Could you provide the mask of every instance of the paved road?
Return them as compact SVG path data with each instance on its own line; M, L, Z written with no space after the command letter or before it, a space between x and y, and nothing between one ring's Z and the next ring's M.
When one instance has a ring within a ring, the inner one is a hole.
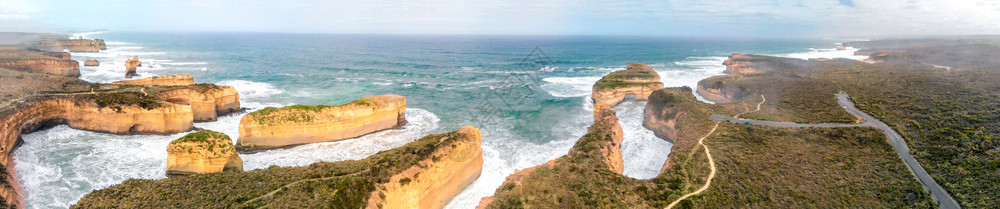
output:
M855 124L806 124L739 119L723 115L712 115L711 119L717 121L726 121L730 122L779 127L874 127L883 131L891 145L913 174L914 174L924 187L940 205L941 209L957 209L961 208L948 192L942 188L911 155L905 141L901 136L886 124L863 112L856 108L846 93L840 93L836 95L839 104L848 112L862 119L865 123Z

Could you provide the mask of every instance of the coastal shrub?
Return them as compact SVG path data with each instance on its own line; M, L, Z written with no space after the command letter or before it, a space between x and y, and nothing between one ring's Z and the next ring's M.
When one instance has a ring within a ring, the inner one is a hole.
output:
M78 98L94 101L100 108L109 107L117 107L118 111L121 111L120 106L125 106L136 105L145 109L150 110L160 107L160 101L157 97L148 96L138 92L116 92L114 93L106 93L90 94L78 96Z

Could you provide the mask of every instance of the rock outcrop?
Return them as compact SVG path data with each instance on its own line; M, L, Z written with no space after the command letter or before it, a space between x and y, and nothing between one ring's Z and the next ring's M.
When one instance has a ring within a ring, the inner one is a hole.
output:
M406 170L389 178L389 182L381 185L382 191L373 191L366 208L443 208L452 198L460 193L469 185L479 177L482 171L483 162L481 143L481 131L470 126L466 126L457 131L459 137L454 140L453 145L439 148L433 153L431 158L423 160ZM384 194L384 198L380 197L379 193Z
M38 50L54 52L60 52L64 50L68 50L72 52L98 52L107 49L105 42L101 39L65 39L67 40L41 41L36 43L31 47Z
M242 171L243 167L242 160L234 148L232 140L226 134L208 130L205 130L188 134L171 142L167 148L168 155L166 167L166 173L169 175L182 175L219 172L226 171Z
M837 50L839 51L846 50L846 47L844 46L837 46L836 49Z
M218 116L233 112L240 111L239 95L235 88L228 86L208 86L201 88L183 88L163 91L156 94L156 96L168 102L183 105L190 105L193 113L193 119L197 122L213 121L217 120Z
M139 79L119 81L114 82L111 84L122 85L136 85L151 86L156 85L167 86L190 85L195 84L193 77L187 74L169 74L167 75L162 75Z
M726 72L733 74L742 74L757 73L762 72L754 67L752 60L753 59L752 55L740 54L731 54L728 59L723 62L726 67Z
M342 208L441 208L466 187L478 178L482 171L483 161L480 131L472 127L462 127L458 131L428 135L400 147L382 151L363 159L332 162L320 162L298 167L274 167L243 172L224 172L200 175L174 176L168 179L152 180L130 180L88 194L76 203L73 208L167 208L180 205L192 208L258 208L262 207L303 208L325 208L331 206Z
M733 85L729 85L725 82L730 76L716 76L698 81L697 93L707 100L717 103L730 103L742 99L750 94L748 90Z
M613 72L605 76L593 85L592 96L595 103L600 103L613 106L624 100L626 96L631 95L637 100L646 100L649 94L653 91L663 88L663 84L660 80L660 76L648 66L642 63L628 63L628 68L625 70Z
M613 172L612 176L621 176L624 167L620 146L623 139L623 132L615 112L607 104L597 103L594 108L594 124L588 128L587 134L578 140L566 155L538 166L516 171L508 176L500 188L495 192L495 196L483 198L477 208L508 208L513 201L515 205L536 205L542 208L559 208L563 207L577 208L581 205L571 206L561 204L559 200L569 200L562 197L579 198L581 193L590 195L604 191L582 191L577 188L588 183L575 181L578 180L597 181ZM553 195L534 196L531 200L520 199L524 194L519 192L529 193L536 192ZM572 176L581 179L561 179L555 175ZM534 184L551 184L538 189ZM496 206L497 202L504 205ZM591 204L590 207L598 207Z
M406 98L398 95L383 95L362 98L349 103L337 106L327 106L323 105L313 106L297 105L280 108L268 107L246 115L240 120L239 135L237 149L241 151L250 151L319 142L336 141L360 136L377 131L399 127L405 124L405 108Z
M37 73L46 73L64 75L74 77L79 77L80 75L78 62L73 60L51 59L17 59L13 60L0 60L0 68Z
M92 60L88 60L84 61L84 66L99 66L100 64L100 62L99 61L95 59L90 59Z
M139 59L135 55L133 59L129 59L125 62L126 72L125 76L126 78L130 78L134 76L138 76L137 71L137 67L141 66L141 61L137 60Z

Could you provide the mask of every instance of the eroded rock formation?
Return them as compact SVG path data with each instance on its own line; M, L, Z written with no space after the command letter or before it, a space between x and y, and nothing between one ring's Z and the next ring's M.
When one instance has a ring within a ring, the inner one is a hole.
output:
M707 100L717 103L730 103L741 99L751 94L746 89L736 86L727 84L725 79L731 78L728 76L716 76L698 81L697 93Z
M64 50L68 50L72 52L98 52L107 49L105 42L101 39L67 39L63 40L52 40L40 41L34 44L32 48L39 50L45 51L56 52L60 52Z
M137 56L134 56L133 59L129 59L125 62L126 72L125 76L126 78L130 78L134 76L138 76L138 75L136 71L137 67L141 66L141 61L138 60Z
M480 131L472 127L463 127L457 131L439 134L430 134L400 147L383 151L364 159L333 162L321 162L299 167L274 167L244 172L224 172L201 175L178 176L159 180L129 180L113 186L95 191L84 197L71 208L164 208L180 205L193 208L261 208L276 207L299 208L322 208L332 206L347 208L440 208L480 176L483 163Z
M451 146L438 148L433 154L431 158L420 161L417 166L413 166L406 170L389 178L389 182L381 185L382 191L373 191L366 208L443 208L455 196L480 176L483 164L481 141L481 131L470 126L466 126L457 131L460 137L455 139ZM379 193L384 194L384 199Z
M162 75L139 79L119 81L113 82L113 84L120 85L137 85L150 86L154 85L171 86L186 85L190 85L195 83L193 77L187 74L170 74L166 75Z
M223 115L232 112L240 111L239 95L235 88L228 86L207 86L202 88L183 88L163 91L156 94L156 96L168 102L183 105L190 105L193 113L193 118L196 122L215 121L219 115Z
M624 100L626 96L631 95L637 100L646 100L648 96L652 91L663 88L663 84L660 80L660 76L648 66L642 63L628 63L628 68L625 70L613 72L605 76L593 85L592 96L595 103L600 103L613 106Z
M726 67L726 72L733 74L740 74L757 73L762 72L753 65L752 59L753 59L752 55L740 54L731 54L728 59L723 62Z
M75 77L79 77L80 75L78 62L73 60L51 59L18 59L14 60L0 60L0 68L4 68L14 70L37 73L47 73L65 75Z
M496 191L495 196L483 198L477 208L488 208L499 200L504 205L512 201L521 203L527 200L511 200L513 195L524 195L522 194L511 194L521 190L515 188L524 186L529 187L536 186L526 182L539 183L543 181L558 185L576 185L584 182L574 182L568 179L563 179L558 182L550 182L554 173L561 173L557 175L589 175L595 173L613 172L616 176L621 176L624 166L620 149L621 142L623 138L623 132L615 112L607 104L597 103L594 108L594 124L588 128L588 132L571 148L567 155L537 166L517 171L513 174L508 176L500 188ZM591 194L599 191L581 191L572 187L565 191L549 191L554 196L537 196L537 199L529 200L535 202L546 202L538 205L544 208L553 207L558 208L556 199L563 199L562 196L584 193ZM527 191L540 192L534 188L526 188ZM502 206L493 206L493 208L506 208L510 204ZM539 170L545 173L538 174ZM565 195L559 192L568 192Z
M269 107L245 115L240 122L237 149L241 151L250 151L318 142L336 141L360 136L382 130L399 127L405 124L405 108L406 98L398 95L382 95L362 98L349 103L337 106L327 106L323 105L313 106L297 105L280 108Z
M84 61L84 66L99 66L100 64L100 62L99 61L95 59L90 59L92 60L88 60Z
M166 167L166 171L168 175L182 175L228 171L242 171L243 167L242 160L237 153L230 137L225 134L209 130L204 130L197 132L188 134L171 142L167 148L168 155Z

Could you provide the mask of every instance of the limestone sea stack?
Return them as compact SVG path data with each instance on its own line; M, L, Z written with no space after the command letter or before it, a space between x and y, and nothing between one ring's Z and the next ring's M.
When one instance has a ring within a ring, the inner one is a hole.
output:
M382 95L362 98L349 103L337 106L330 106L320 105L316 106L296 105L279 108L269 107L245 115L240 121L239 136L237 143L237 149L241 151L251 151L318 142L336 141L360 136L377 131L399 127L405 124L405 108L406 98L398 95Z
M381 205L381 208L442 208L480 176L483 164L481 141L481 132L477 129L470 126L460 128L452 138L441 139L441 141L454 140L451 145L438 148L429 159L424 159L417 164L404 171L389 178L389 182L381 185L382 191L373 191L371 196L368 200L368 207ZM384 199L380 194L384 194Z
M758 73L761 71L754 67L752 63L753 59L752 55L740 54L731 54L728 59L723 62L726 67L726 72L732 74L739 74Z
M614 106L624 100L627 95L632 95L637 100L646 100L651 92L664 87L664 85L660 80L660 76L648 66L643 63L628 63L626 70L613 72L603 77L593 85L592 96L595 103L602 103L610 106Z
M130 80L118 81L111 83L118 85L135 85L152 86L154 85L169 86L190 85L195 83L193 77L187 74L169 74L167 75L162 75L146 78Z
M197 132L188 134L171 142L167 148L168 155L166 169L167 175L182 175L208 173L227 171L243 171L243 165L242 160L237 153L230 137L225 134L209 130L204 130Z
M84 61L84 66L99 66L100 64L101 63L97 60L93 59L89 60Z
M201 88L184 88L162 91L156 94L156 96L171 103L186 105L190 105L193 112L194 121L198 122L213 121L217 120L218 116L233 112L240 111L239 95L236 89L230 86L221 86L207 85Z
M141 61L137 60L139 59L135 55L133 59L128 59L125 64L126 69L126 73L125 78L130 78L134 76L138 76L136 70L138 66L141 66Z
M846 47L844 46L837 46L836 49L837 50L839 51L846 50Z

